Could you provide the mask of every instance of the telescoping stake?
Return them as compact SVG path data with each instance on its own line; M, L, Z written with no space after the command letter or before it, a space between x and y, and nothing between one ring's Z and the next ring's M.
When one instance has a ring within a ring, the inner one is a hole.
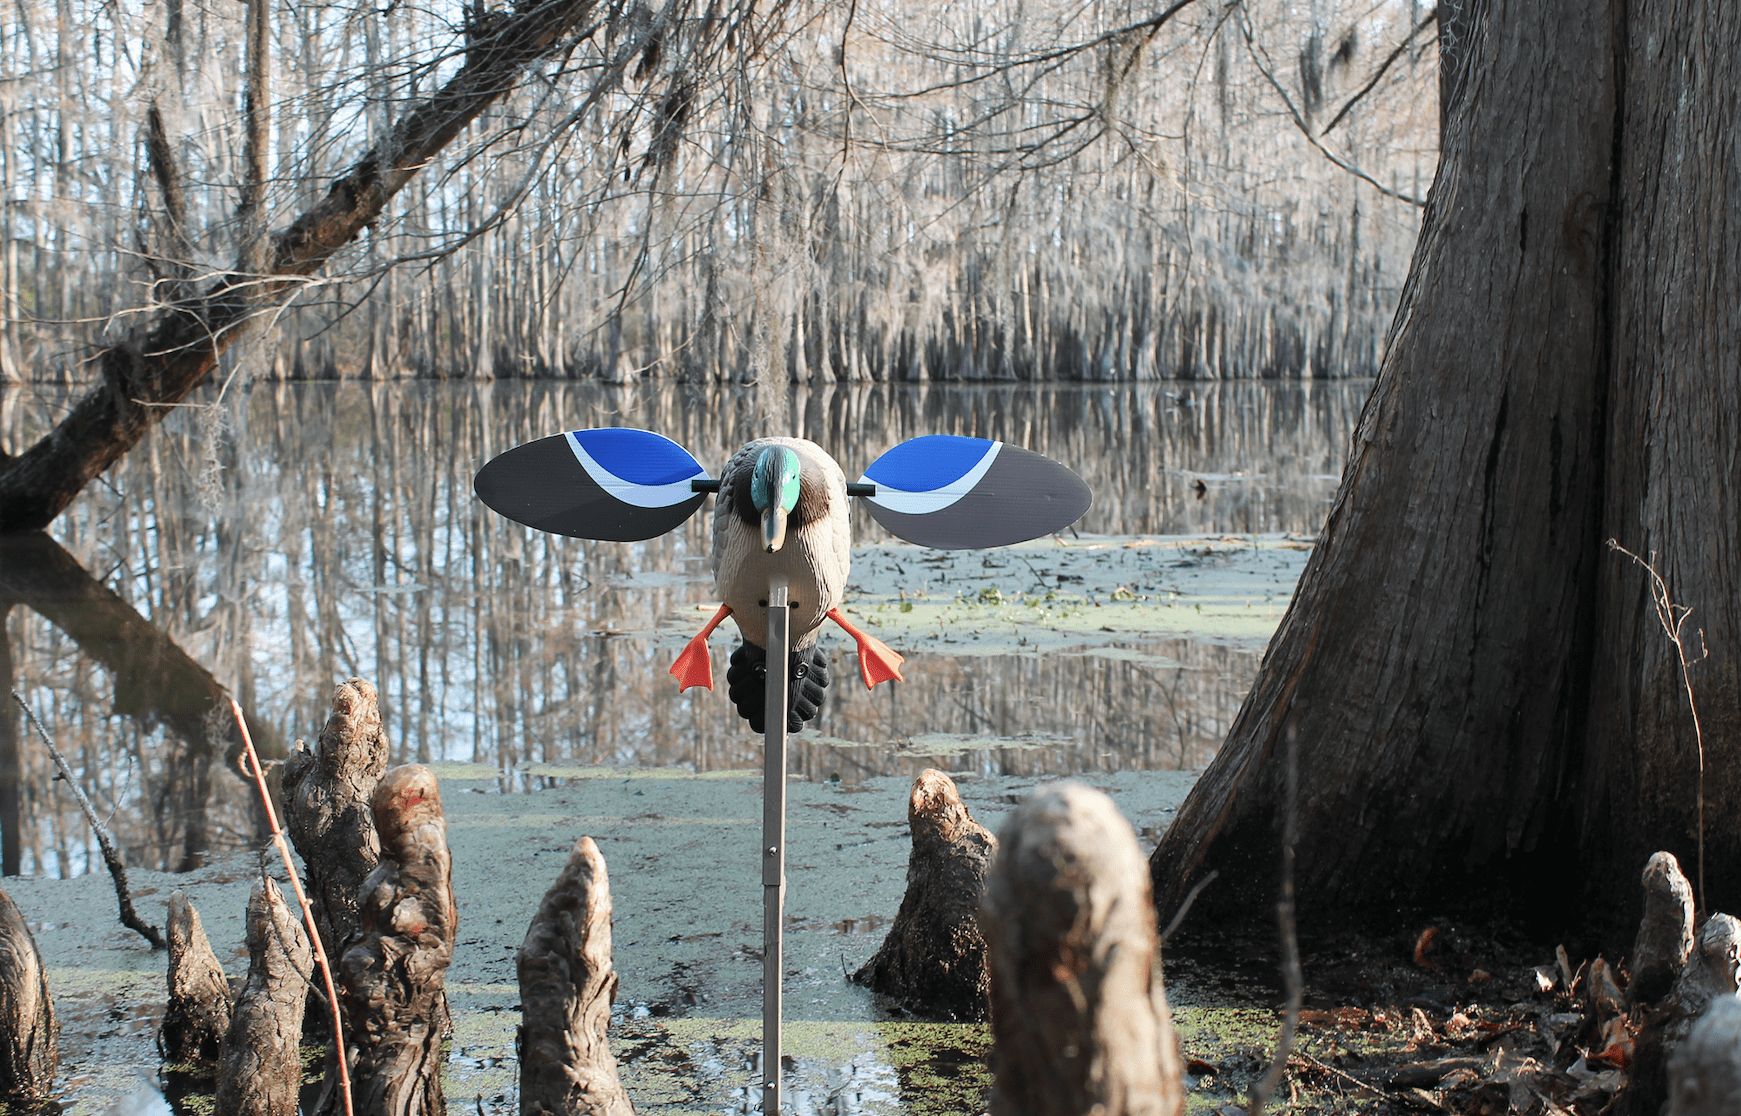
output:
M786 745L789 698L789 631L788 580L777 574L770 579L767 619L763 842L762 847L762 877L764 892L764 973L762 1066L763 1116L780 1116L781 1038L783 956L783 921L786 808Z

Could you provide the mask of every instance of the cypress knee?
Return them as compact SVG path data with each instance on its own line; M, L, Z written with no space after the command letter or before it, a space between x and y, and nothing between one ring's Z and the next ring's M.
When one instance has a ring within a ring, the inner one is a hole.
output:
M296 1116L301 1074L299 1045L313 954L298 913L290 910L275 882L263 877L255 882L248 905L246 938L250 957L248 978L235 1006L220 1054L215 1106L216 1116Z
M986 888L983 915L989 954L994 1083L990 1099L990 1116L1177 1116L1184 1108L1181 1062L1160 977L1157 928L1148 871L1131 828L1105 794L1070 781L1043 786L1018 808L999 832L1000 848Z
M1650 858L1643 872L1644 909L1632 954L1632 977L1627 989L1628 1004L1654 1003L1668 995L1691 954L1694 943L1694 903L1690 885L1672 853L1658 851Z
M446 1112L440 1077L440 1048L448 1023L443 977L451 961L457 922L444 817L436 778L426 766L411 764L388 770L377 785L372 799L374 824L380 838L381 860L365 882L359 906L362 928L359 940L346 950L339 966L348 1040L353 1056L353 1095L356 1111L384 1116L434 1116Z
M1741 1000L1731 994L1713 1000L1670 1062L1670 1113L1674 1116L1732 1116L1741 1110Z
M353 678L336 687L328 717L313 751L300 741L282 767L282 783L287 804L286 829L304 863L309 901L328 957L337 958L361 930L357 907L363 884L379 860L380 845L369 803L387 762L387 743L382 731L375 687L365 680Z
M913 1011L958 1019L984 1019L987 1001L985 942L978 923L979 902L997 839L972 818L952 779L940 771L928 768L916 778L910 795L908 815L912 842L905 894L892 926L877 953L854 974L852 980L893 998Z
M622 1086L607 1040L607 1030L618 983L611 959L612 907L605 862L591 837L582 837L573 847L563 871L544 896L516 957L522 1005L520 1103L521 1116L632 1116L634 1109Z
M168 1063L215 1062L230 1024L231 1002L228 981L212 949L197 912L183 891L177 890L170 896L166 929L168 944L168 1002L158 1036L160 1054Z
M58 1066L58 1026L40 953L24 919L11 899L0 889L0 1096L31 1100L48 1097Z

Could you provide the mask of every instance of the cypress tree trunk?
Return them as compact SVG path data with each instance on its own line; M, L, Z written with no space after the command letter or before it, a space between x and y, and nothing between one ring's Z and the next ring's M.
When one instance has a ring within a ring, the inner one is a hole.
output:
M1738 114L1731 46L1741 38L1741 12L1711 2L1603 4L1495 0L1466 6L1467 64L1447 119L1439 172L1381 371L1318 547L1230 736L1151 859L1160 910L1169 914L1209 868L1223 872L1199 908L1251 914L1273 902L1281 798L1280 746L1291 730L1302 748L1297 890L1304 914L1352 914L1429 901L1436 911L1493 907L1569 920L1593 914L1616 936L1638 925L1638 867L1659 847L1694 865L1696 754L1677 662L1659 629L1641 571L1605 548L1610 536L1641 554L1654 551L1677 599L1697 609L1686 631L1696 655L1701 626L1713 656L1692 669L1706 728L1708 910L1741 902L1741 752L1735 664L1741 647L1735 430L1740 406L1736 222L1726 217L1741 180L1731 149Z

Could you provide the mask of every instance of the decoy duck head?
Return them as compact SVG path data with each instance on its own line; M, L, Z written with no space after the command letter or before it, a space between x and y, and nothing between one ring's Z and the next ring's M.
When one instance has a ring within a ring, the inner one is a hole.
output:
M787 446L772 446L762 451L755 464L751 479L750 490L753 506L761 517L763 542L768 553L778 552L785 543L788 521L799 500L801 465L797 453Z

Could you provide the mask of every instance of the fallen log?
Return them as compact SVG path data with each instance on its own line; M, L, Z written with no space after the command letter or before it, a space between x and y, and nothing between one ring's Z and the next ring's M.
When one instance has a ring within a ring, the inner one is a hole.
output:
M33 1100L49 1096L58 1067L59 1024L55 1014L42 959L24 918L9 896L0 889L0 1097Z
M990 1098L990 1116L1179 1116L1184 1106L1182 1065L1160 977L1157 928L1148 869L1130 826L1105 794L1068 780L1042 787L1020 806L1000 830L998 853L987 882L982 914L989 959L994 1083Z
M197 912L183 891L177 889L170 896L166 926L168 945L168 1001L158 1035L159 1052L167 1063L209 1063L217 1060L230 1023L232 1005L227 979L212 949Z
M337 686L332 699L331 713L312 751L300 740L281 768L286 804L286 829L304 863L308 898L328 957L339 957L360 932L358 905L364 883L379 861L380 843L369 803L386 765L388 746L382 731L375 687L364 679L353 678Z
M910 795L908 814L912 845L908 866L906 891L893 923L878 952L854 973L851 980L894 999L911 1011L955 1019L984 1019L987 1008L986 944L977 917L986 877L998 840L972 818L952 779L940 771L928 768L916 778Z
M1732 1116L1741 1111L1741 1000L1731 994L1714 999L1670 1060L1670 1116Z
M302 1070L299 1049L313 950L301 928L299 915L286 904L278 887L269 877L255 881L248 906L246 940L250 958L247 980L237 1000L221 1049L214 1109L217 1116L296 1116Z
M605 862L591 837L581 837L572 848L563 871L544 896L516 957L522 1009L520 1040L520 1111L523 1116L633 1116L634 1109L621 1083L606 1035L618 983L611 959L612 906Z
M360 896L361 936L343 955L339 971L352 1064L355 1111L373 1116L438 1116L446 1111L440 1076L440 1047L449 1023L443 980L451 960L457 921L444 816L436 778L426 766L412 764L390 769L379 781L372 798L374 827L380 838L380 861L364 883Z

